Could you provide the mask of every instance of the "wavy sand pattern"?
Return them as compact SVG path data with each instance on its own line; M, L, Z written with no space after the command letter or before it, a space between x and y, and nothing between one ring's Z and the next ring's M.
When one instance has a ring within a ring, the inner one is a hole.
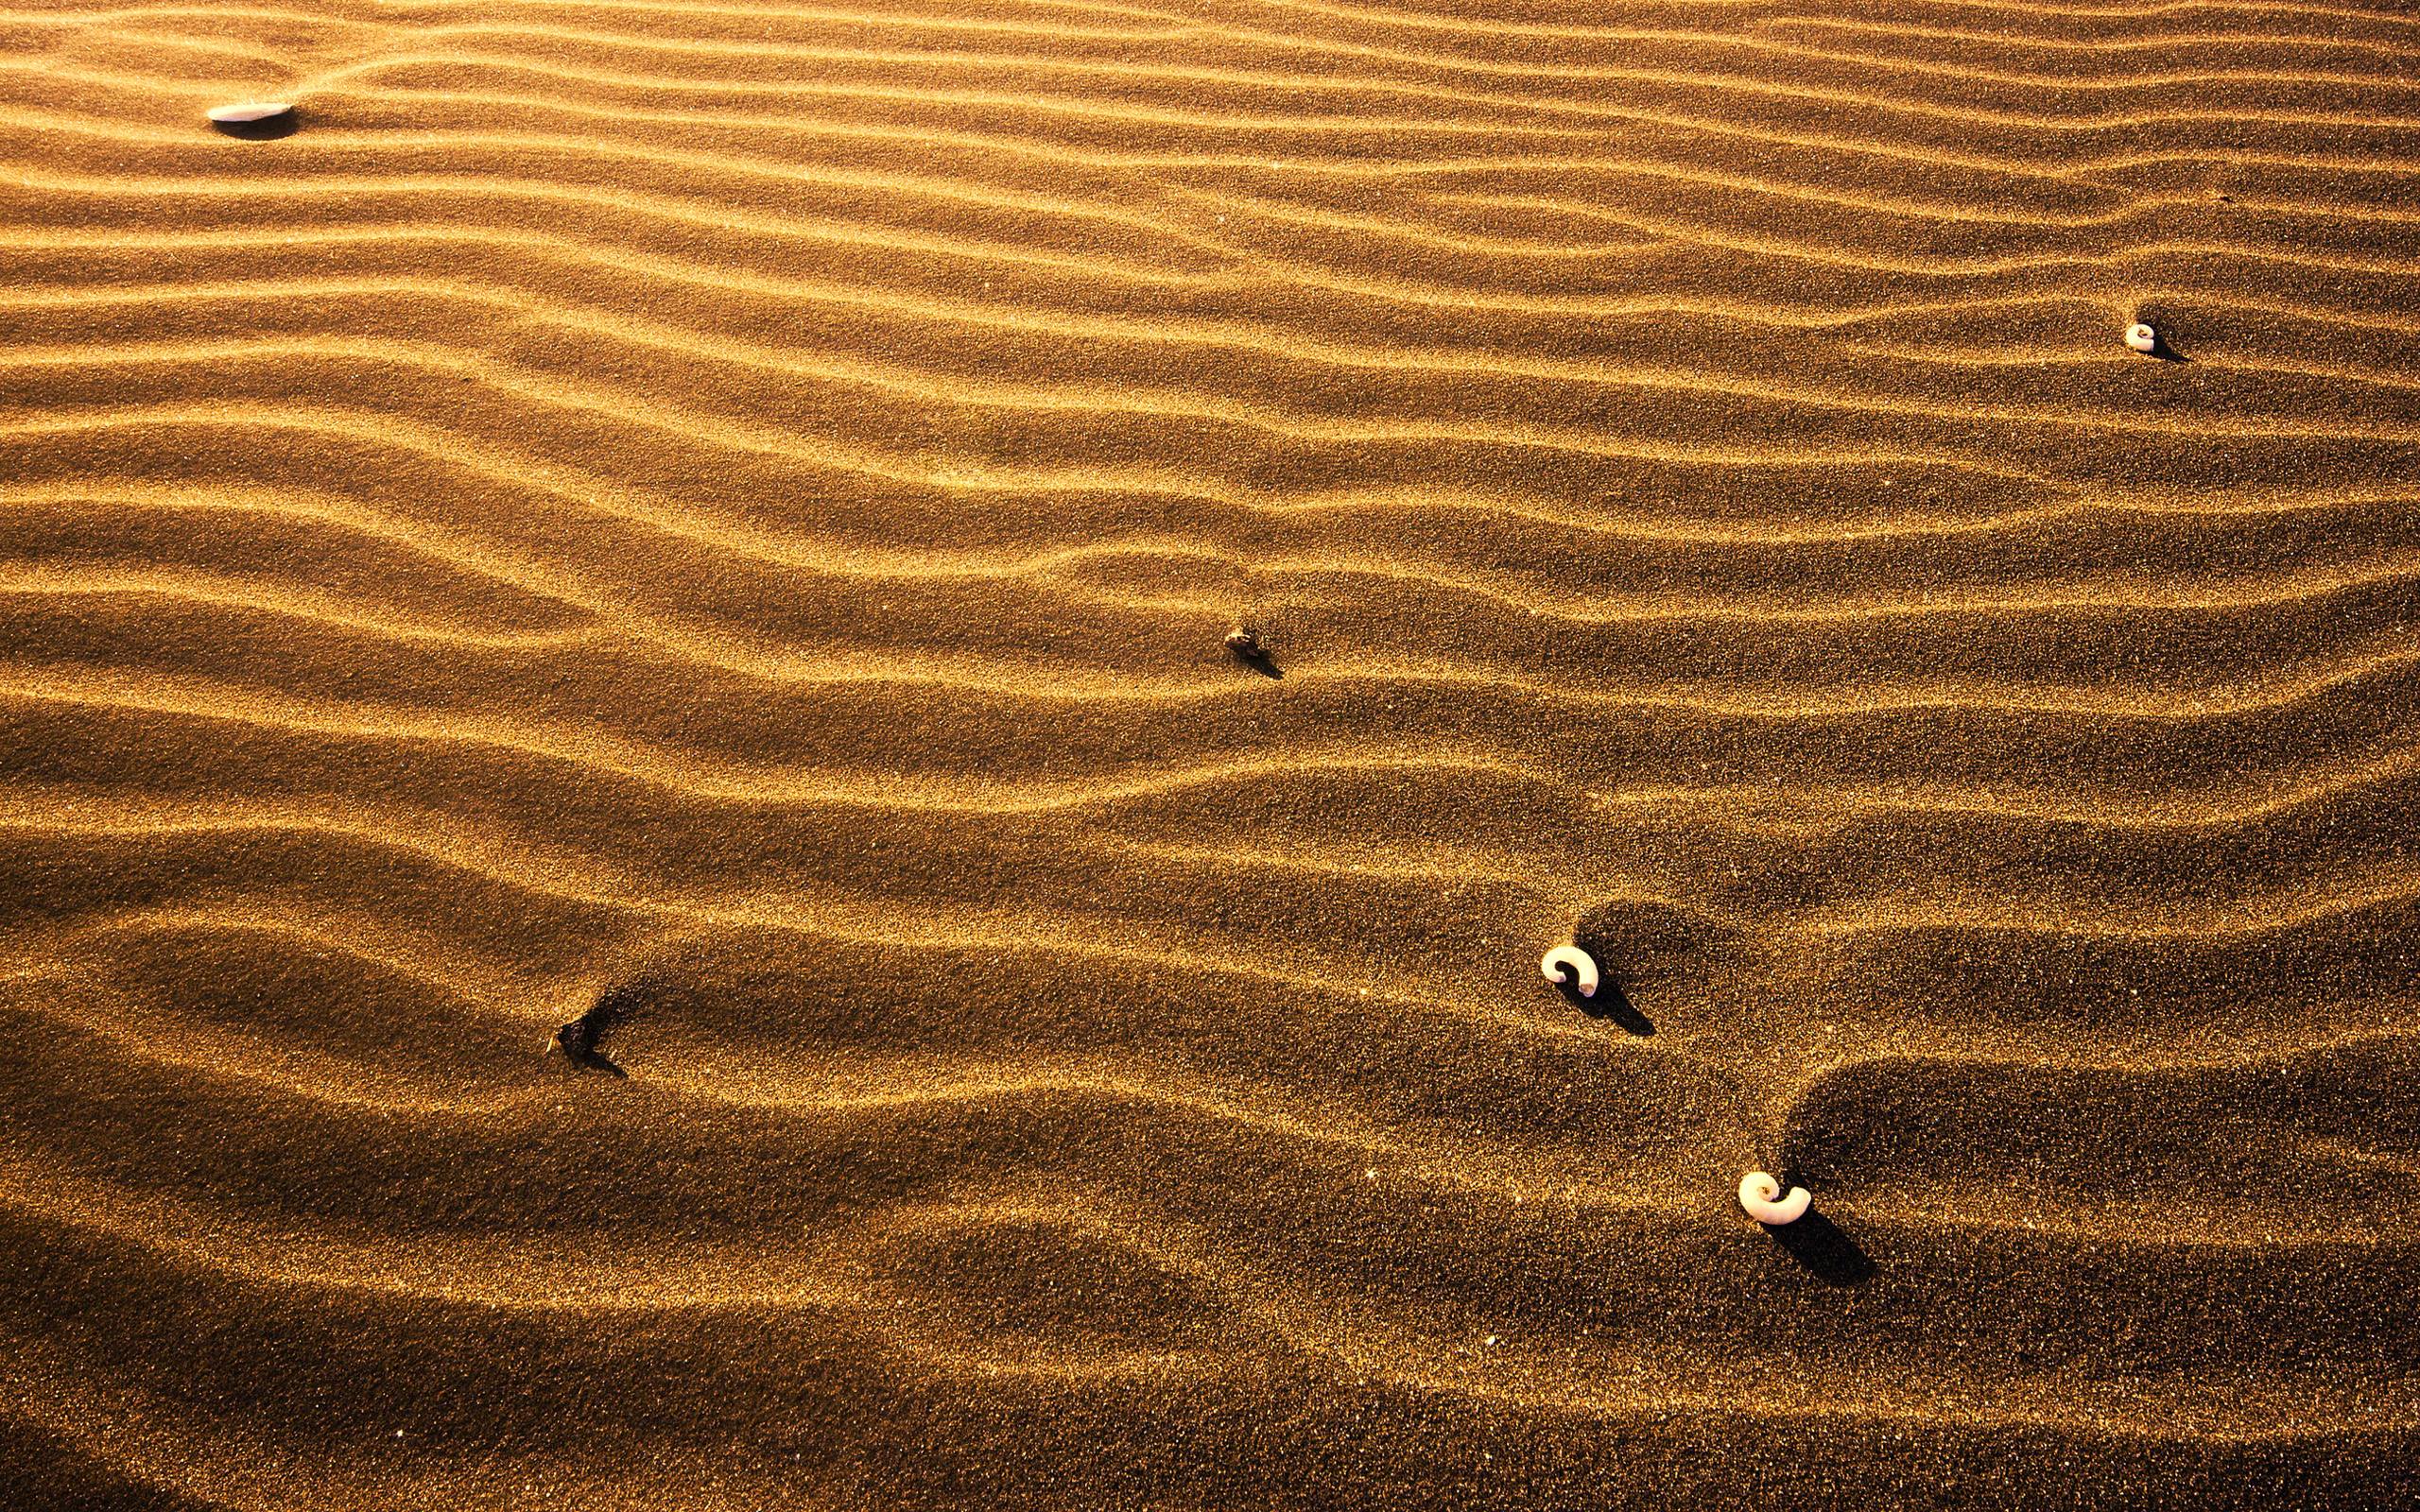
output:
M2404 1506L2420 1450L2420 13L2275 0L15 0L0 24L0 1475L30 1508ZM1538 980L1537 953L1578 931L1628 997L1594 1018ZM1769 1236L1730 1196L1755 1165L1812 1187L1822 1217ZM231 140L201 111L246 96L301 101L292 135ZM539 1050L601 999L616 1076ZM1222 649L1235 623L1259 627L1272 668ZM2138 318L2169 338L2161 361L2117 339Z

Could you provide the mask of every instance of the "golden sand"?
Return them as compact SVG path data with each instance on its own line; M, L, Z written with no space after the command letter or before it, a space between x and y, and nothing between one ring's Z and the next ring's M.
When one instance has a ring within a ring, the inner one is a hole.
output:
M1996 0L16 0L0 23L0 1486L43 1509L2396 1506L2415 1494L2420 1072L2420 14L2397 5ZM1768 1232L1735 1196L1758 1168L1814 1193L1813 1216ZM1541 952L1576 937L1607 977L1586 1002L1541 981ZM214 131L207 109L291 100L293 117Z

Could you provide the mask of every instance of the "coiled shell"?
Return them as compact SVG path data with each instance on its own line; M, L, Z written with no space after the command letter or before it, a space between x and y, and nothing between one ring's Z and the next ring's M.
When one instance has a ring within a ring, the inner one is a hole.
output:
M2155 330L2148 324L2137 322L2128 327L2123 337L2125 345L2136 352L2149 353L2155 352L2158 339Z
M1588 954L1575 945L1562 945L1547 952L1541 961L1541 970L1546 979L1559 986L1571 985L1584 997L1593 997L1601 980L1597 965Z
M1811 1203L1811 1194L1803 1187L1791 1187L1785 1197L1779 1182L1771 1173L1753 1171L1744 1176L1738 1187L1738 1200L1743 1210L1759 1223L1771 1226L1783 1226L1796 1222L1806 1213Z

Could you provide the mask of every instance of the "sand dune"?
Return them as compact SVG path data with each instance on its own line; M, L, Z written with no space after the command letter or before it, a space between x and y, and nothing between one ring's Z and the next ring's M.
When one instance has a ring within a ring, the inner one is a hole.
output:
M2420 1190L2420 17L2379 3L1324 1L20 0L0 9L0 1478L28 1508L2399 1506L2420 1494L2420 1252L2402 1215ZM1813 1190L1815 1217L1764 1231L1732 1196L1759 1166ZM1576 937L1619 989L1585 1005L1540 981L1539 952ZM209 106L292 99L292 132L215 133ZM601 1003L603 1064L540 1048Z

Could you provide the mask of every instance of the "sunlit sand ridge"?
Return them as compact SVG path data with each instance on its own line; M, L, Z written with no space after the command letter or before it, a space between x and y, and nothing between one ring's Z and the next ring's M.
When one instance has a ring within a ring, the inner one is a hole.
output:
M2401 1504L2420 1443L2419 1273L2420 865L2420 16L2363 6L1868 0L1382 5L1291 0L828 5L760 0L34 0L0 20L0 1477L27 1507L289 1509ZM1738 1207L1748 1172L1813 1193L1811 1216L1768 1232ZM1541 981L1541 952L1576 938L1604 971L1589 998Z

